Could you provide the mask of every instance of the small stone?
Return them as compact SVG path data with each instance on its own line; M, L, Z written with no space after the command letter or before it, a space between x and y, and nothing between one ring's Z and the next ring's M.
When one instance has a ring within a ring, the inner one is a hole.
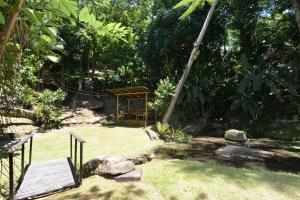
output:
M138 169L137 169L135 170L134 170L128 173L118 176L114 178L117 182L127 182L140 181L142 176L142 171Z

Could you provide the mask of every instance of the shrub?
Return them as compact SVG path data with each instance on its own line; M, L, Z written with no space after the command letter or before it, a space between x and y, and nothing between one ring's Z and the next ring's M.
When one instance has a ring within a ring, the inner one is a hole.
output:
M155 110L157 113L161 115L161 114L165 113L171 100L171 99L175 92L175 85L170 81L168 77L165 79L160 81L160 82L156 91L155 92L155 100L153 103L149 103L149 107L151 110Z
M157 130L160 136L160 138L168 142L186 143L189 142L190 138L190 136L184 132L183 131L182 129L174 129L170 128L169 124L165 123L163 123L157 122L156 127Z
M165 123L157 122L156 127L157 130L161 138L165 138L166 135L170 134L171 130L169 124Z
M35 108L34 112L36 113L36 118L35 123L39 125L43 128L50 128L56 126L57 126L60 121L59 115L60 116L62 112L62 109L58 107L64 99L66 95L65 92L60 89L56 91L52 91L47 89L40 94L38 96L34 101Z

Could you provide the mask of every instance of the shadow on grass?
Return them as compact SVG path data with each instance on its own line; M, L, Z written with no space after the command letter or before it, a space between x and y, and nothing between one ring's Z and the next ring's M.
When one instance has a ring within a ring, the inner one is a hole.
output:
M92 187L87 191L81 192L83 193L78 192L74 194L66 195L60 198L61 199L79 199L86 200L93 199L110 200L114 198L117 199L127 199L125 198L129 196L127 195L133 196L137 196L141 197L147 192L137 187L133 184L131 184L127 186L121 191L120 192L117 188L116 190L102 191L98 186L94 186Z
M294 191L297 191L300 186L300 181L299 176L293 174L289 174L277 173L267 171L255 170L239 169L239 170L229 167L225 167L203 163L192 162L187 164L186 162L177 160L171 162L166 165L166 169L175 169L175 174L184 174L186 180L198 179L204 183L208 183L213 180L220 179L227 184L236 185L245 190L252 189L259 187L263 184L268 186L274 189L274 191L282 193L288 196L293 196L287 188L293 188ZM205 193L199 194L199 199L206 199L207 197Z
M187 160L198 161L213 164L217 164L232 167L254 169L265 169L273 171L282 171L296 173L300 173L300 155L295 154L295 151L289 151L289 148L293 145L295 145L295 143L265 139L263 140L255 140L249 143L249 147L273 152L274 156L270 158L267 158L261 161L255 161L235 159L226 159L219 157L215 154L215 151L220 148L232 143L225 140L221 138L203 137L194 138L187 144L166 143L155 150L156 155L161 159L174 159Z

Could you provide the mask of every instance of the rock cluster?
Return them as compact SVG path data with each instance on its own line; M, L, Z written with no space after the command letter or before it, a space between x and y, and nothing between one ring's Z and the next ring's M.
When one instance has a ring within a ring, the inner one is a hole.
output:
M117 181L119 182L132 181L140 181L141 179L142 174L141 170L137 169L136 168L136 164L142 164L151 160L154 156L153 154L149 153L145 153L139 156L134 156L129 158L125 158L106 156L101 157L93 159L89 161L83 165L83 177L86 178L91 176L96 175L107 177L107 176L112 177Z

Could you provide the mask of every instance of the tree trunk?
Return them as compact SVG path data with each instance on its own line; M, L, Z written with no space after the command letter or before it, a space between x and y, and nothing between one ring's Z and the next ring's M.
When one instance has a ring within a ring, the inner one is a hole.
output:
M36 114L33 111L19 108L11 107L1 107L0 110L0 115L3 116L8 117L25 118L33 120L36 118Z
M24 4L24 0L20 0L17 8L16 11L11 18L9 22L4 29L4 30L1 37L0 50L0 63L1 61L3 56L7 45L9 41L12 31L15 26L17 19L19 15L19 13L22 8ZM3 76L2 70L2 66L0 64L0 82L2 82Z
M164 116L163 121L164 123L168 123L174 109L179 96L185 83L191 68L194 62L197 58L199 54L199 48L207 29L214 12L218 2L218 0L215 0L212 5L209 11L204 24L192 51L188 62L185 68L184 72L180 81L177 86L175 93L175 94L172 98L171 102L165 115Z
M291 0L295 11L296 19L298 25L299 33L300 31L300 0Z

